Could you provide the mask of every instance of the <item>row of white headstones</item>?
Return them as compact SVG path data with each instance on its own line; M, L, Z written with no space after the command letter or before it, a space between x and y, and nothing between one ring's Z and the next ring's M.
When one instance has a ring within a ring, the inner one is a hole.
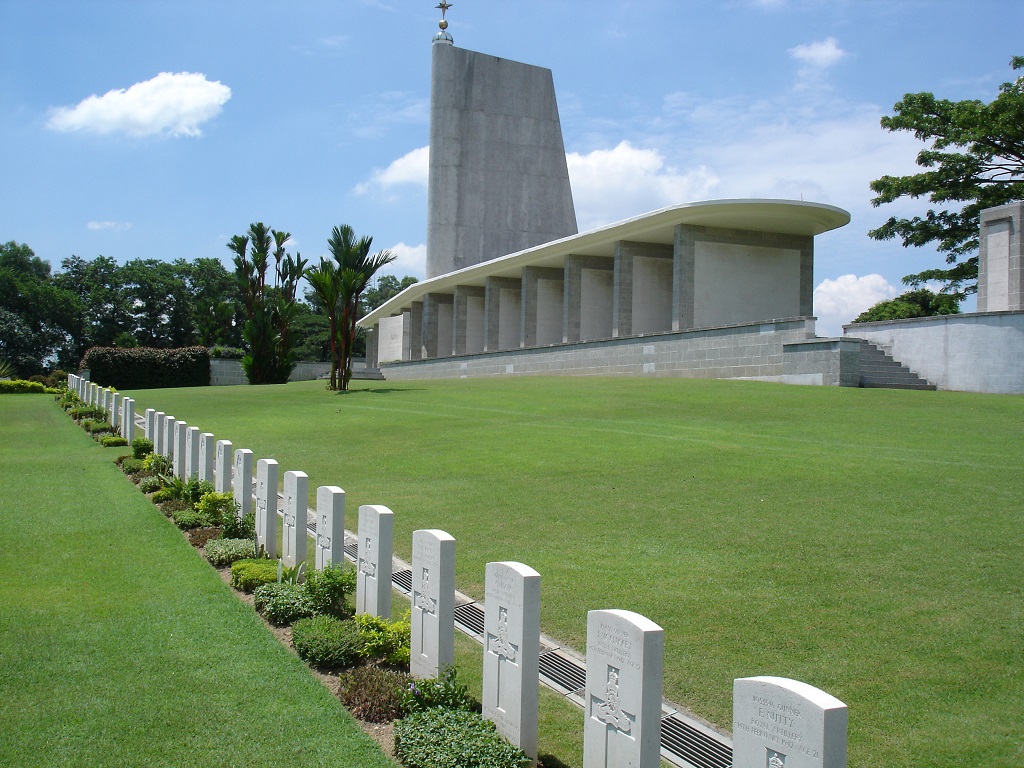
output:
M630 611L613 609L588 611L585 690L584 768L658 768L660 756L664 630L650 619ZM506 738L536 761L538 738L538 694L540 643L540 573L519 562L491 562L486 565L482 704L484 714ZM762 676L734 680L733 765L737 768L846 768L847 705L814 686L786 678ZM443 530L427 529L412 532L411 674L420 679L436 677L454 662L455 600L455 538ZM176 476L211 481L218 492L232 492L241 515L253 509L253 451L233 446L161 412L145 410L145 435L154 442L154 451L169 458ZM306 559L308 478L302 471L284 473L283 553L277 545L278 461L262 458L256 464L255 514L258 545L291 567ZM358 512L356 612L391 618L394 513L384 505L362 505ZM317 569L344 561L345 492L335 485L317 488L315 539ZM68 384L87 402L105 409L128 440L134 419L134 402L71 374Z

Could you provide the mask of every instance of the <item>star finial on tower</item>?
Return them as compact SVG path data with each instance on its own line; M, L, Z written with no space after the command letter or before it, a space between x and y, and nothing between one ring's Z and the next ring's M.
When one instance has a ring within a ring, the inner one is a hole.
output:
M451 34L447 32L448 24L445 17L447 10L453 6L445 0L442 0L436 8L442 11L442 18L439 23L440 32L434 38L435 43L453 44L453 40Z

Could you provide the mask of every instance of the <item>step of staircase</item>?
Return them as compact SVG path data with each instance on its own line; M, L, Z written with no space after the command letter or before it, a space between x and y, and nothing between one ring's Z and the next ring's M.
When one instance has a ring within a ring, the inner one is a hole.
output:
M860 339L860 388L917 389L915 390L936 390L936 386L914 372L893 358L874 343Z
M386 379L379 368L361 368L352 371L351 379L358 380L364 380L383 381Z

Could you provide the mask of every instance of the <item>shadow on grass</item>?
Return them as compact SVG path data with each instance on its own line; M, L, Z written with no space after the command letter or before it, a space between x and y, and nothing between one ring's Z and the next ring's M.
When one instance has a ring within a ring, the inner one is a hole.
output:
M371 394L387 394L424 391L423 389L417 388L408 388L375 387L371 388L352 389L345 391L340 390L335 394L342 395L350 395L366 393Z
M551 754L538 754L538 763L541 768L570 768L570 766Z

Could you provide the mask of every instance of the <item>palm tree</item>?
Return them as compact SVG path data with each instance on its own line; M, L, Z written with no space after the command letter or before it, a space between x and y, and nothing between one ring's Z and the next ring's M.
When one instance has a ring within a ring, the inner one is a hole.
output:
M342 288L339 270L336 264L326 259L321 259L320 264L309 269L306 274L306 278L312 290L315 303L327 314L329 321L329 334L331 367L329 388L337 391L337 372L339 368L338 351L337 326L338 312Z
M372 237L365 236L356 240L355 231L348 225L342 225L334 228L328 242L329 250L337 265L337 274L340 287L339 303L340 309L340 322L337 329L338 349L337 363L341 370L340 389L346 392L351 378L351 361L356 332L360 296L378 270L395 260L395 255L386 250L370 255Z

